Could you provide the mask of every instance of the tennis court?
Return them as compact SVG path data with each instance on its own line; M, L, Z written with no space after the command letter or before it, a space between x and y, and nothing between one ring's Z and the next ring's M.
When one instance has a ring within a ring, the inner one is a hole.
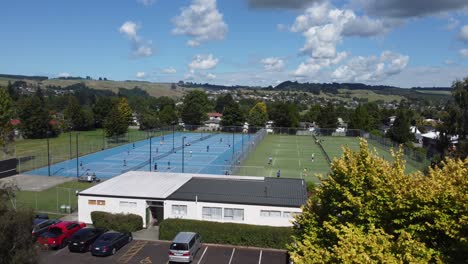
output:
M275 177L279 169L281 177L296 178L303 178L307 181L318 182L316 174L320 174L325 177L330 171L330 165L325 155L312 136L288 135L269 134L259 145L255 151L251 152L243 165L239 167L235 174L255 176L270 176ZM331 160L342 157L343 147L349 146L353 152L359 150L359 137L335 136L320 136L316 138L319 139L325 152ZM389 151L381 147L370 142L369 147L376 150L378 155L391 162L393 159ZM413 163L407 161L406 168L407 173L419 170ZM268 164L270 156L272 159L272 164ZM314 160L312 161L312 154L314 154Z
M175 133L143 140L98 152L55 164L37 169L26 173L36 175L49 175L49 169L51 176L61 176L74 177L94 174L99 178L110 178L131 170L144 171L154 170L157 165L157 171L168 172L177 172L211 174L220 174L231 173L232 165L238 163L244 152L248 150L254 140L258 139L255 134L209 133L179 132ZM181 161L184 155L184 162Z

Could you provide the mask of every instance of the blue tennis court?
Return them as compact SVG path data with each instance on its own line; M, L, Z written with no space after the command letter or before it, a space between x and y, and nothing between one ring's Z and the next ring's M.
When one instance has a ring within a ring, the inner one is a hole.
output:
M135 142L83 156L70 160L51 165L50 170L50 176L61 176L74 177L94 174L99 178L110 178L128 171L150 171L150 166L152 171L169 172L177 172L209 174L225 174L231 169L231 165L239 163L238 159L249 146L255 138L254 134L203 133L202 133L176 132L176 133L158 137L152 137L151 142L151 163L150 159L150 139ZM48 176L50 168L46 166L26 173L28 174ZM184 163L181 162L184 151ZM184 148L181 146L184 139Z

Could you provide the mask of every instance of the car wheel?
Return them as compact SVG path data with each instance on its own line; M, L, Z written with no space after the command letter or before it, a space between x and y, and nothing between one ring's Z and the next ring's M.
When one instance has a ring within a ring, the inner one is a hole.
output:
M66 247L68 243L67 239L63 239L62 242L60 249L61 248L62 248Z
M115 255L116 251L116 248L113 248L112 251L112 255Z

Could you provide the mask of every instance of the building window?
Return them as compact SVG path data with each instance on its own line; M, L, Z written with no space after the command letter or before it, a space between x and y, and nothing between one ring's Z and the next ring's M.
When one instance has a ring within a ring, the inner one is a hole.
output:
M105 206L106 205L106 201L104 200L97 200L97 205Z
M137 207L137 203L135 202L124 201L120 201L119 205L121 206L119 207Z
M186 216L187 214L187 205L172 205L172 213L173 215L182 216Z
M265 210L261 210L260 215L263 217L281 217L281 211L275 211Z
M216 207L203 207L202 210L202 215L203 219L222 219L222 208Z
M286 218L291 218L296 217L294 216L301 214L298 212L292 212L284 211L283 213L283 217Z
M237 209L229 208L225 208L224 211L224 220L230 220L239 221L243 221L244 219L244 209Z
M88 204L91 205L96 205L96 200L88 200Z

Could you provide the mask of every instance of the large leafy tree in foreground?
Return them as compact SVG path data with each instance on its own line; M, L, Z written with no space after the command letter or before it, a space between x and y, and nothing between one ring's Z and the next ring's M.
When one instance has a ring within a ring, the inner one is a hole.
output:
M15 207L11 205L15 197L15 193L18 189L17 187L9 183L2 182L0 185L0 263L21 263L28 264L37 263L37 253L31 235L31 224L33 220L33 215L32 211L15 209Z
M341 158L333 161L331 173L327 179L323 179L321 185L303 208L303 214L296 217L294 242L289 246L294 263L420 263L435 262L458 263L463 262L467 254L468 198L468 160L446 160L441 168L429 169L427 176L420 173L405 174L405 165L401 151L395 154L393 162L386 161L368 149L367 141L362 140L359 151L353 153L348 147Z

